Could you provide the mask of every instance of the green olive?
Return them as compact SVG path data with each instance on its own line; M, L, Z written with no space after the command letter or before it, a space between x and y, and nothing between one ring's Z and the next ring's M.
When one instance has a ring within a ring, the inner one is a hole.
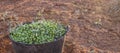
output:
M42 44L47 42L51 42L55 40L57 39L55 38L60 38L62 35L63 37L63 35L66 31L65 27L61 24L53 21L51 20L39 20L41 21L34 22L30 24L27 24L21 25L14 29L10 31L10 35L13 40L15 41L24 43L29 44Z

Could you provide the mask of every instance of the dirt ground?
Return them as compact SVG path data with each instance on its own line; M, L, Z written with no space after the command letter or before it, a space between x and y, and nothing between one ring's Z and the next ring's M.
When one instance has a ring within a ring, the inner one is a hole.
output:
M120 14L120 1L118 0L0 0L0 53L14 53L12 48L12 44L8 37L9 33L9 26L12 24L14 27L16 23L17 24L18 24L26 22L31 21L38 19L51 19L59 21L69 26L69 30L66 36L65 45L64 43L63 53L120 53Z

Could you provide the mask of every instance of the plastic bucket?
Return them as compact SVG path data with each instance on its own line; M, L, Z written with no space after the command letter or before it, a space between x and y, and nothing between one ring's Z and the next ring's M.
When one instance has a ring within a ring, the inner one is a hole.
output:
M62 52L62 48L64 40L64 37L61 37L61 38L53 42L51 42L43 44L34 44L36 45L32 44L31 45L25 44L23 44L18 42L12 41L13 47L16 53L61 53Z
M42 44L26 44L14 41L14 39L13 41L9 35L9 37L12 42L12 45L16 53L61 53L62 51L62 47L64 42L65 35L67 33L68 29L68 26L66 29L66 33L62 35L64 35L64 36L63 36L52 42L50 42Z

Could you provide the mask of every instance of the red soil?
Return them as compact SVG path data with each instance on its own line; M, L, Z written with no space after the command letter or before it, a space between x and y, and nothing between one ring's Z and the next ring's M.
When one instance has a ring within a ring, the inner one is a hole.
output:
M63 51L65 51L62 53L118 53L116 52L120 53L120 14L119 16L120 10L120 5L119 7L120 2L117 0L79 0L0 0L0 53L14 53L11 45L11 41L8 38L8 33L9 35L8 29L10 21L12 21L11 25L12 24L13 24L25 22L31 21L37 18L34 17L39 17L36 19L43 19L41 18L48 19L52 19L60 21L63 23L68 25L69 27L69 31L67 34L66 40Z

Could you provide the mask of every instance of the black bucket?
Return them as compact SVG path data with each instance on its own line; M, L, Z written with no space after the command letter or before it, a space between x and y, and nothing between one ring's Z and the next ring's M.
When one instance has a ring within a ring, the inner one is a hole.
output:
M68 29L68 26L65 34L63 34L64 36L63 36L55 41L42 44L26 44L14 41L14 39L13 41L9 35L9 37L12 42L13 47L16 53L62 53L62 47L64 42L65 35L67 33Z
M64 40L64 37L62 37L56 41L43 44L39 44L33 45L35 44L32 45L24 44L13 41L12 42L14 48L16 53L61 53L62 52L62 48Z

